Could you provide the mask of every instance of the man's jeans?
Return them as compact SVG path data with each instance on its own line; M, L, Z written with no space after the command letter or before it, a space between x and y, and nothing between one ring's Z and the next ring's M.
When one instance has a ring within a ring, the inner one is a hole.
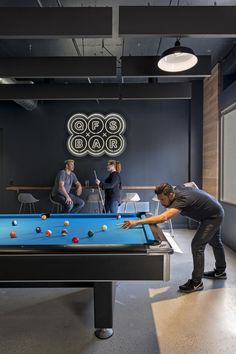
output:
M63 209L62 212L63 213L77 213L83 208L84 204L85 204L83 200L74 194L73 193L69 193L70 198L72 199L72 203L71 204L67 204L65 203L66 199L64 195L60 194L58 194L52 197L52 200L61 204Z
M192 241L191 248L192 246L193 264L193 268L192 279L195 281L200 281L202 278L204 270L204 254L205 248L208 242L212 246L215 259L215 269L219 272L224 272L226 267L225 255L223 245L221 239L221 226L223 219L223 215L219 215L218 217L204 220L200 225Z

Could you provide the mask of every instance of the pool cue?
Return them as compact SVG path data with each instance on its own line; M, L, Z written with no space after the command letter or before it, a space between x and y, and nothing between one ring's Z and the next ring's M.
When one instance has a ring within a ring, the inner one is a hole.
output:
M100 186L98 184L98 189L101 202L102 204L103 210L106 214L106 211L104 201L102 195ZM95 169L94 171L95 179L98 179L97 176Z

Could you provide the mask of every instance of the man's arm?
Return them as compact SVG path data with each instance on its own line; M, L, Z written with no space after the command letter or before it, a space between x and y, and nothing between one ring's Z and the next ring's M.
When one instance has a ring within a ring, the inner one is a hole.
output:
M66 204L71 204L72 202L72 201L66 190L64 186L64 181L59 181L59 188L58 188L61 193L65 196L66 200L66 202L65 200Z
M169 208L171 209L168 209L162 213L151 217L138 220L127 220L123 222L122 228L127 228L138 225L139 224L157 224L162 223L177 215L181 212L181 210L173 208Z
M81 183L77 180L77 182L75 184L75 192L77 196L80 196L82 192L82 187Z

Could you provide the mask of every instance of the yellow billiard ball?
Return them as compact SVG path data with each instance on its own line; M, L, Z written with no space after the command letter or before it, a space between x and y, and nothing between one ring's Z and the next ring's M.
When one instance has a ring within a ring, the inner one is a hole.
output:
M65 220L64 222L64 226L68 226L69 225L69 221Z
M102 225L101 229L103 230L101 231L106 231L108 227L106 226L108 225Z

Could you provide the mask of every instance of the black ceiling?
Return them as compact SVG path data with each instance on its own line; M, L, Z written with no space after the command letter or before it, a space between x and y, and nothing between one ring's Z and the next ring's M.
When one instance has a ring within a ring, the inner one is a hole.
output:
M82 56L103 57L108 57L112 56L116 57L116 73L115 77L93 77L89 79L86 77L74 77L68 76L68 80L57 78L55 77L56 82L89 82L100 83L141 82L139 83L148 82L148 77L137 76L121 78L121 56L144 57L155 57L168 48L173 46L176 38L169 35L155 36L151 35L139 36L119 36L119 6L167 6L171 7L192 6L236 6L236 1L190 1L158 1L160 0L146 2L141 0L133 1L126 0L122 1L106 1L48 0L12 0L4 1L0 0L0 9L6 7L10 8L19 7L23 10L31 7L35 8L104 7L112 7L112 34L110 38L99 37L97 38L90 38L86 37L80 38L72 37L74 38L45 38L41 39L29 38L3 38L0 32L0 57L78 57ZM211 66L223 59L234 45L236 39L232 36L228 38L220 35L213 38L207 38L207 36L182 36L181 41L182 45L191 47L198 56L211 56ZM173 78L163 76L158 78L159 82L168 81L183 81L183 78L177 76ZM18 29L13 17L9 24L13 29L15 24L15 33ZM132 18L130 18L130 26L132 26ZM212 21L209 17L209 26ZM45 78L37 79L39 82ZM90 23L92 28L94 23Z

